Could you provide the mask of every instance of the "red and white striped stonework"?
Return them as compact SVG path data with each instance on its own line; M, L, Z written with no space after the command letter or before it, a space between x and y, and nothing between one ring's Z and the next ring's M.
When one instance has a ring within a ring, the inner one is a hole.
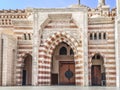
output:
M105 60L106 61L104 54L99 52L95 52L91 54L90 54L88 58L89 58L88 62L89 63L88 66L89 77L88 75L89 79L89 84L90 86L92 82L91 79L91 74L92 62L92 57L97 53L101 55L104 59L103 62L103 64L104 68L106 64Z
M18 55L18 60L16 66L16 85L20 85L21 87L22 83L22 75L23 71L21 70L23 70L24 60L28 53L24 52ZM30 52L29 54L31 54Z
M97 25L98 24L93 25L89 25L88 30L89 28L88 33L98 32L96 33L102 32L106 32L106 35L107 39L105 40L94 40L94 42L91 40L89 40L88 49L89 59L88 57L89 62L88 60L89 64L89 83L91 80L91 69L92 61L91 63L92 56L93 56L97 53L98 53L102 56L104 60L104 64L103 64L105 68L106 78L106 86L116 86L116 66L115 62L116 64L115 57L115 43L114 36L115 38L114 33L114 26L113 22L112 24L108 22L107 24ZM98 31L99 29L100 27L100 31ZM97 41L97 45L96 43Z
M59 43L64 42L71 46L72 50L73 48L74 53L75 69L75 79L76 85L78 85L83 86L84 78L83 69L84 71L82 52L83 52L82 49L81 43L78 43L73 37L68 34L64 32L58 32L56 33L51 36L44 42L43 46L40 46L39 51L39 67L38 76L39 74L38 79L38 84L41 85L51 85L51 61L52 63L51 59L53 52L55 48Z

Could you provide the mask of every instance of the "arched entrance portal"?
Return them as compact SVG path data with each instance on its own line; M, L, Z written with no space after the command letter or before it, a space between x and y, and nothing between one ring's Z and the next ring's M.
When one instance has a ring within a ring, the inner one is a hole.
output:
M30 54L26 54L24 60L23 64L22 77L22 85L32 85L32 56Z
M53 54L55 50L56 46L60 45L61 42L64 42L68 44L72 48L71 52L72 54L72 50L74 51L74 55L75 69L75 84L78 85L83 86L84 84L84 71L83 64L84 66L83 59L82 55L83 55L82 43L81 42L83 41L78 41L71 36L65 32L59 32L55 33L51 36L45 41L44 45L43 45L39 48L43 50L39 50L40 54L39 52L40 59L39 57L39 71L38 76L39 74L38 80L38 84L41 85L51 85L51 81L52 83L51 78L52 66L51 66L53 61L52 59L54 54Z
M75 68L74 57L74 53L70 46L66 43L63 42L58 45L56 47L53 53L52 60L51 65L52 63L51 68L51 84L54 85L75 85Z
M92 58L92 62L91 71L91 78L92 86L103 86L104 85L105 86L106 85L105 80L106 82L105 72L104 61L103 57L99 54L95 54Z

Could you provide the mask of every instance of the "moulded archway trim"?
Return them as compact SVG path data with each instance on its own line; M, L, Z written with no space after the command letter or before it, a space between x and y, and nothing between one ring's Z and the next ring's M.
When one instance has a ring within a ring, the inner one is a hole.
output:
M16 69L16 85L21 86L22 84L22 69L24 65L24 60L27 56L28 54L32 56L31 53L29 53L25 52L21 54L18 59Z
M51 70L51 61L52 63L51 59L55 48L59 43L64 42L66 43L73 49L75 62L75 73L76 85L78 85L83 86L84 84L84 70L83 66L84 68L83 64L84 66L82 59L83 61L82 57L83 59L82 54L83 52L81 47L81 43L77 42L77 40L76 40L68 34L65 32L59 32L55 33L46 40L44 44L44 49L40 52L39 53L40 58L39 61L40 62L39 65L39 75L38 80L39 78L38 84L41 85L51 85L51 74L50 76ZM41 65L43 66L40 66Z
M98 54L103 57L103 65L105 69L105 74L107 72L106 67L106 59L105 54L104 54L100 52L94 52L96 53L92 53L89 58L89 77L90 77L89 81L89 85L91 85L91 73L92 61L92 57L97 54ZM106 75L107 77L107 74Z
M100 52L94 52L96 53L92 53L89 58L90 61L89 62L91 66L92 62L92 57L96 54L98 54L102 56L104 61L104 67L106 64L105 65L106 61L106 58L104 54Z

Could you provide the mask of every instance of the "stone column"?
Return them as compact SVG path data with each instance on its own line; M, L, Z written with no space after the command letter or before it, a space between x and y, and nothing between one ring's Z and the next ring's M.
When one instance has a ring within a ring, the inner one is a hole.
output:
M82 33L80 37L81 37L82 43L82 47L83 53L82 51L83 55L83 60L84 66L83 64L84 68L83 66L84 70L83 69L84 73L84 76L83 74L84 79L83 77L84 86L88 86L89 85L88 80L88 18L87 9L85 9L87 8L83 9L83 13L72 14L73 19L77 20L76 21L76 23L78 26L79 31ZM80 40L80 39L81 38L77 39ZM79 11L79 8L78 9Z
M7 84L7 73L8 75L7 69L8 65L7 60L8 46L7 48L8 42L8 40L6 36L4 35L2 35L2 37L4 41L3 45L4 43L3 49L4 47L3 52L3 60L5 60L1 63L3 63L2 68L2 86L6 86Z
M120 18L116 17L115 26L115 50L116 64L116 86L119 87L120 87L120 50L119 45L120 47L120 40L119 42L120 37L119 33L120 35L120 29L119 31L120 25Z
M83 62L84 60L84 86L88 86L89 85L88 78L89 77L88 70L88 27L87 29L88 25L87 23L88 21L87 13L84 13L84 17L83 15L84 19L83 24L84 22L83 27L83 39L84 37L83 44L84 58Z
M38 85L38 57L39 43L39 29L38 20L39 16L37 11L33 11L33 54L32 67L32 85L36 85L34 86Z

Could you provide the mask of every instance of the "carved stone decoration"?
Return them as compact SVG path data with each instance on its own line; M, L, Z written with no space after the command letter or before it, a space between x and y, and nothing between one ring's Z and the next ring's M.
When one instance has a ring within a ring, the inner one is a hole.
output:
M13 25L18 26L31 26L33 23L31 21L25 20L12 20Z

